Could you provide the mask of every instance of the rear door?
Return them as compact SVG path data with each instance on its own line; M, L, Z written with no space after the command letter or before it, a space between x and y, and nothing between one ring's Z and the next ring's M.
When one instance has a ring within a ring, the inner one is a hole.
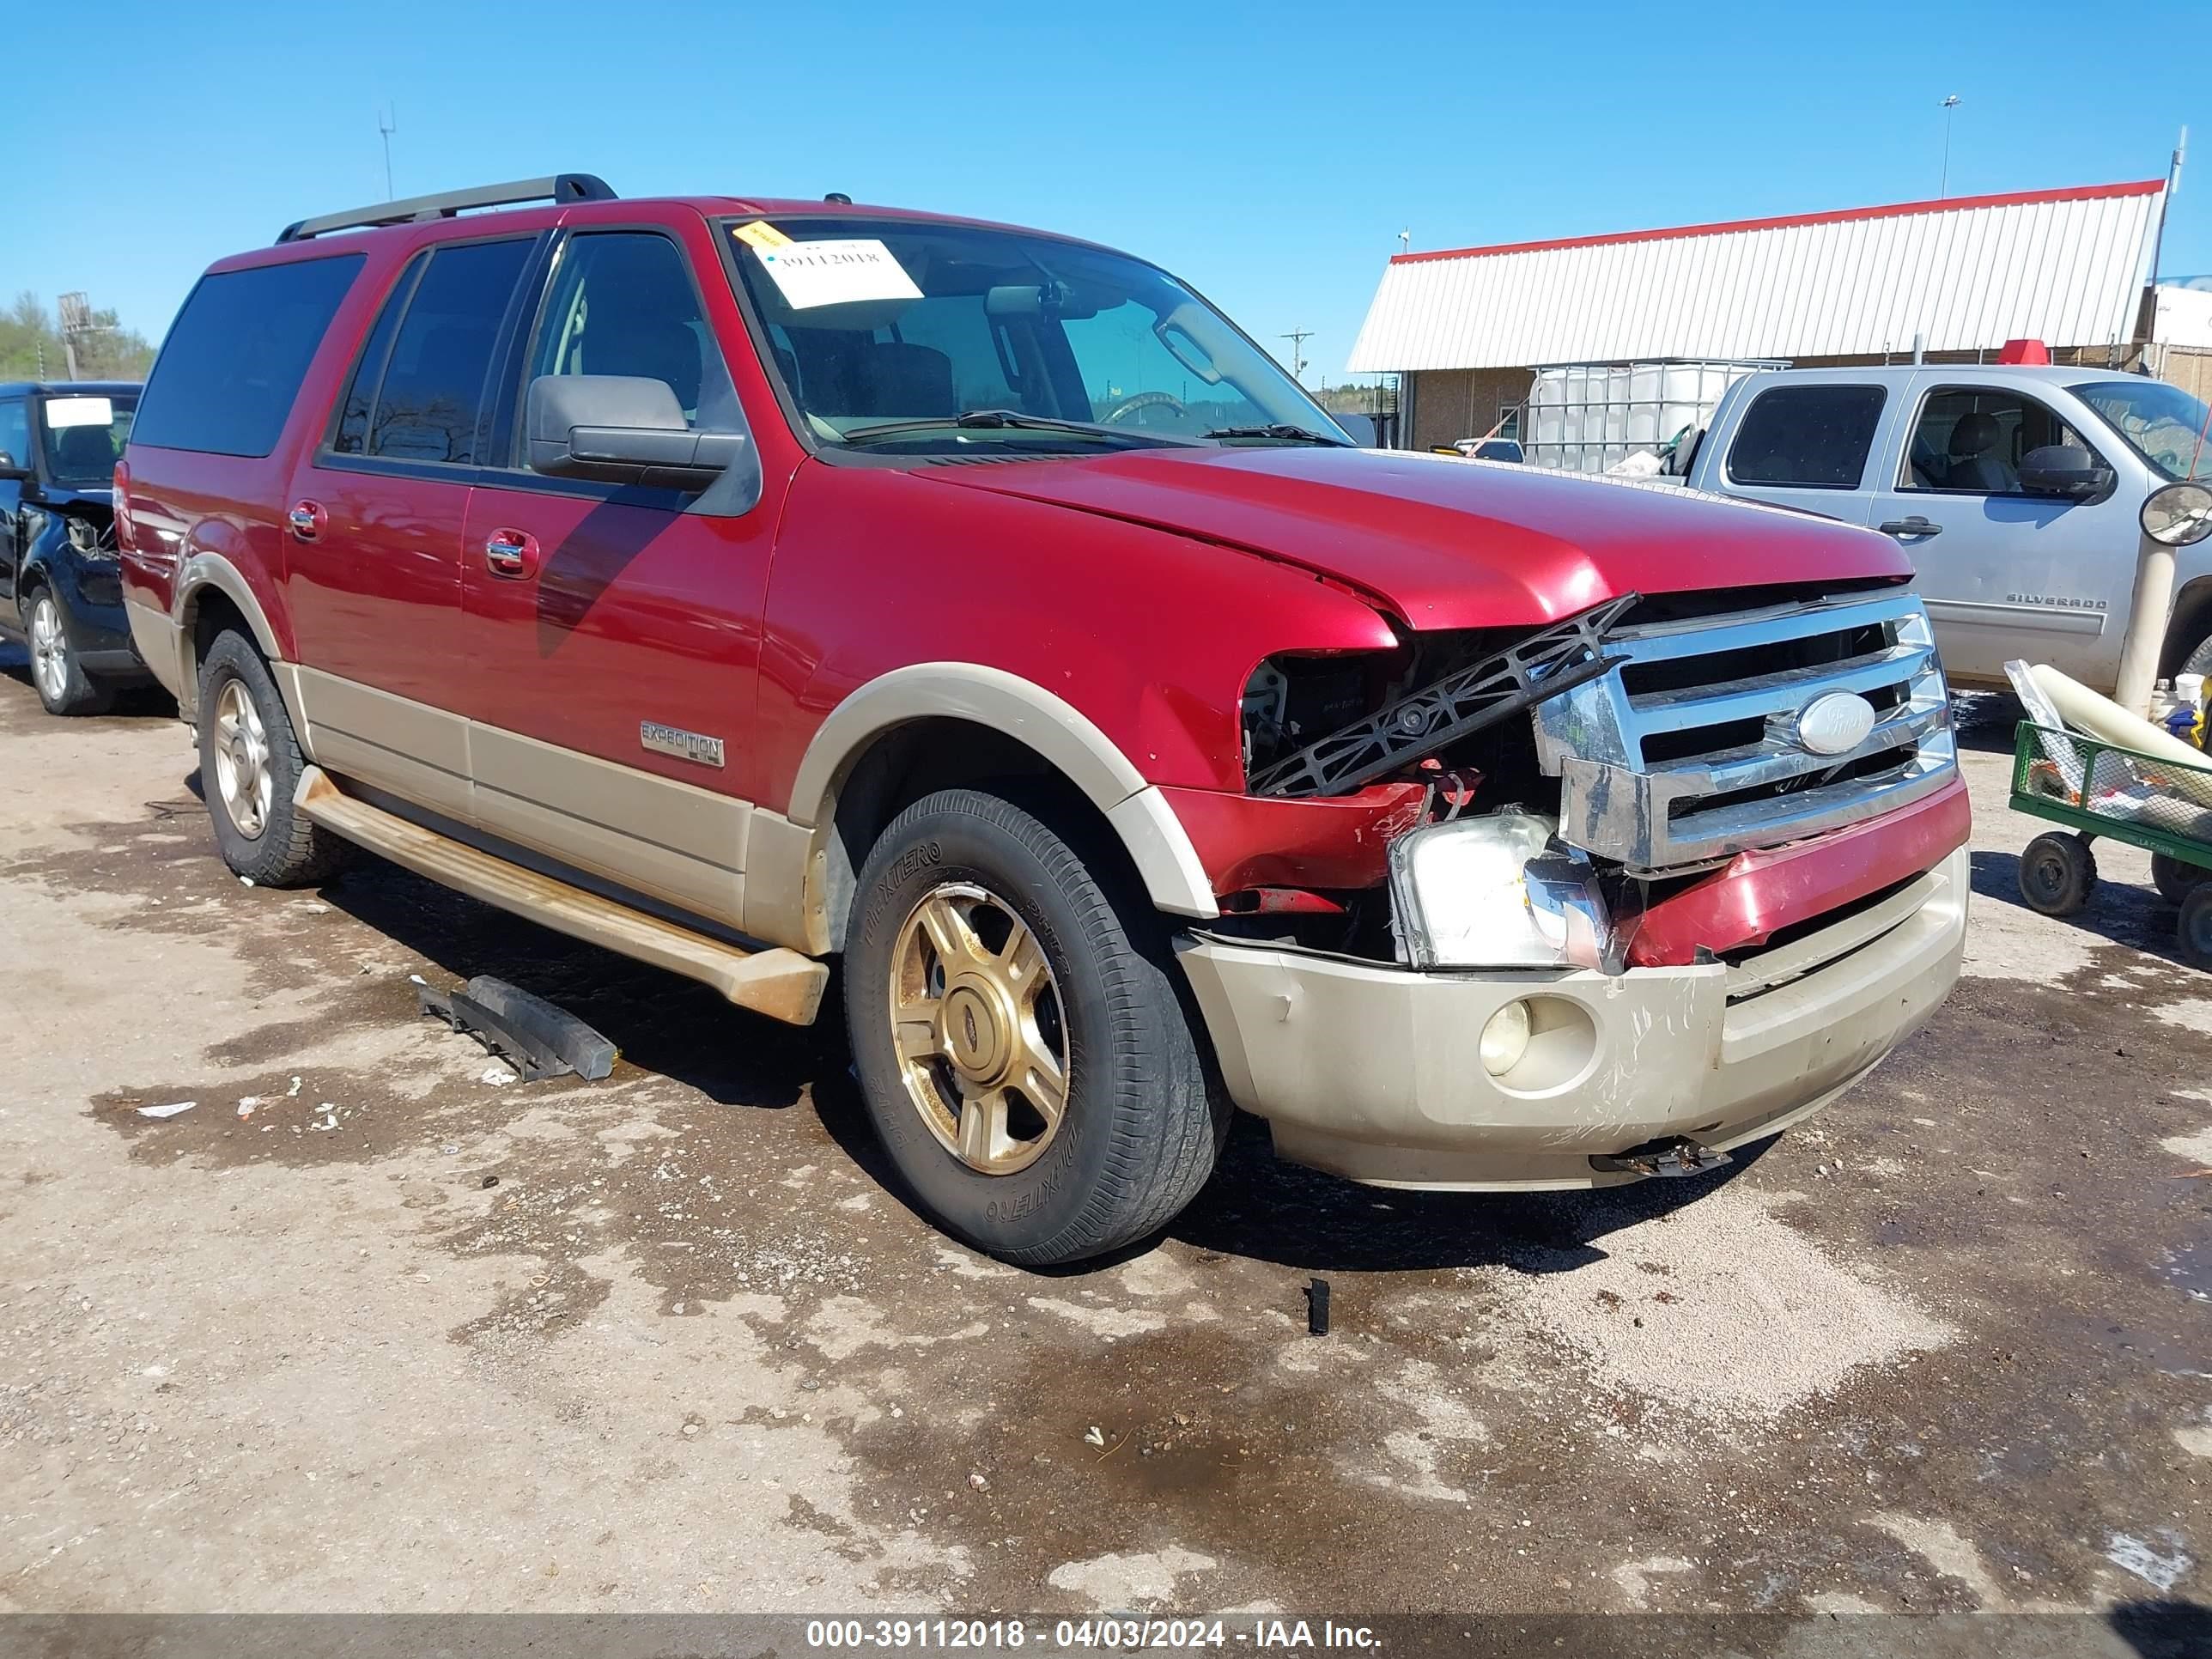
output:
M21 504L24 480L0 477L0 622L13 627L19 624L17 576L27 542ZM35 464L31 451L32 437L27 400L21 397L0 398L0 464L27 467Z
M1871 504L1866 490L1874 470L1874 456L1889 411L1887 392L1881 383L1824 380L1799 381L1781 377L1753 392L1729 438L1715 487L1728 495L1796 507L1861 526L1869 523Z
M1896 538L1915 560L1946 668L1960 678L1999 681L2007 659L2023 656L2101 687L2112 684L2138 541L2135 505L2121 490L2096 503L2030 494L2019 488L2020 462L2031 449L2057 444L2080 445L2109 465L2113 462L2049 400L2027 387L1977 382L1971 368L1923 372L1911 386L1909 442L1875 500L1876 527Z
M477 820L485 830L612 882L733 927L739 924L749 803L758 797L752 737L762 621L781 481L741 511L697 494L546 477L522 469L511 433L502 470L488 474L471 501L466 535L465 653L474 664L468 708ZM676 226L588 226L567 232L554 249L541 301L505 383L508 408L520 412L532 379L571 374L646 376L668 383L694 429L748 430L693 263L720 282L702 222L691 246Z
M539 238L514 235L435 245L417 253L402 270L368 331L320 443L307 454L292 480L289 600L298 642L302 690L318 759L328 768L454 817L467 817L470 803L463 689L472 671L462 625L462 541L470 491L481 470L487 386Z

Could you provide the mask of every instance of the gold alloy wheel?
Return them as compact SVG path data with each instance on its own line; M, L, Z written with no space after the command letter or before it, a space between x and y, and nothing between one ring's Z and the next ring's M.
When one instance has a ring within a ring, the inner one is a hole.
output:
M926 894L901 927L893 948L888 1009L902 1082L914 1106L940 1144L974 1170L994 1176L1012 1175L1032 1164L1051 1143L1065 1119L1070 1071L1066 1021L1058 987L1036 935L1006 903L979 886L951 882Z

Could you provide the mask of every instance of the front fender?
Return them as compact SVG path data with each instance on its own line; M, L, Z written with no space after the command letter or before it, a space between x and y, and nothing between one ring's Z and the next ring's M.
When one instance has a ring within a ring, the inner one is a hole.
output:
M788 817L817 842L830 833L839 790L875 738L900 726L927 718L951 718L988 726L1023 743L1082 793L1114 827L1157 908L1172 914L1207 919L1219 915L1212 885L1186 831L1161 793L1092 720L1059 696L1006 671L974 663L932 662L908 665L880 676L848 694L823 722L806 748L793 781Z

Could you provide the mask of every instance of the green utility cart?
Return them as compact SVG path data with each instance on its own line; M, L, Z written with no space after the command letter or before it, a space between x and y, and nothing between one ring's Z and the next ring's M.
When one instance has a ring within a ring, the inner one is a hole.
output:
M2212 755L2200 766L2177 762L2025 720L2018 726L2010 802L2012 808L2069 828L2040 834L2022 851L2018 882L2024 902L2045 916L2068 916L2084 907L2098 878L2091 842L2101 836L2149 851L2154 885L2180 909L2176 940L2182 957L2198 969L2212 969Z

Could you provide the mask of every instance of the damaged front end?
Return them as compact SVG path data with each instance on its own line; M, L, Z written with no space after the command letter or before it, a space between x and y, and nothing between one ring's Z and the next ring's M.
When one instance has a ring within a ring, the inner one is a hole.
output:
M1221 896L1222 919L1190 935L1184 962L1239 1103L1270 1119L1282 1154L1378 1184L1455 1187L1581 1186L1711 1167L1715 1152L1817 1109L1928 1016L1955 974L1965 909L1966 805L1951 744L1947 694L1917 599L1885 589L1616 598L1545 629L1405 635L1395 652L1267 660L1252 678L1243 704L1247 793L1176 804Z

